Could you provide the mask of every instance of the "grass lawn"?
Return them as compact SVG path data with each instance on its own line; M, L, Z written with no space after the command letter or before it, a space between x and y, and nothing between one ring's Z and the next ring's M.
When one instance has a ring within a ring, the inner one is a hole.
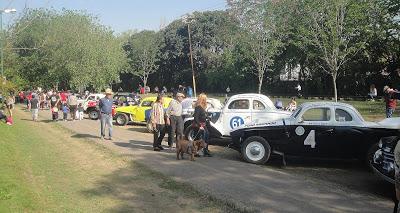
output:
M228 204L218 201L196 191L190 186L176 182L169 178L148 169L134 162L126 156L122 156L86 139L71 138L71 134L64 130L56 123L35 123L30 120L29 114L21 111L16 111L14 117L15 123L12 127L0 122L0 163L0 212L226 212L238 211Z

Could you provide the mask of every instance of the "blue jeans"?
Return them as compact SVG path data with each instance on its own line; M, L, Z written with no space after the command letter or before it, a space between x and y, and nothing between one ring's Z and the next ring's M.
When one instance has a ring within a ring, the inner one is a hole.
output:
M393 108L387 108L386 111L386 116L387 118L391 118L393 114L394 110Z
M112 123L113 119L111 114L108 114L100 113L101 129L101 136L103 137L105 136L105 132L106 126L108 126L109 136L111 139L112 135L112 129L113 125Z

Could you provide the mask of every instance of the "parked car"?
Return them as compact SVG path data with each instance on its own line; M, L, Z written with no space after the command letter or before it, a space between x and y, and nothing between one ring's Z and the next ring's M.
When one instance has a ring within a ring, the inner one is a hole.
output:
M148 123L150 114L150 111L153 103L156 101L157 97L147 97L142 100L140 104L135 106L131 106L119 107L115 109L114 121L115 120L117 125L123 126L128 124L129 122L140 123ZM172 99L164 96L163 100L163 104L164 108L167 108L169 104ZM150 128L149 131L151 127L147 127Z
M137 95L135 95L131 93L118 93L113 96L114 101L114 105L117 106L134 106L139 104L141 100L141 97Z
M340 159L349 158L356 158L369 161L372 157L376 150L378 142L383 138L398 135L399 131L397 126L390 125L386 120L379 123L370 122L366 122L355 108L348 104L331 102L312 102L302 104L289 118L281 119L263 123L257 123L241 127L231 132L232 142L230 147L235 149L240 152L244 160L251 163L260 164L266 163L270 158L271 154L286 155Z
M253 122L257 123L261 123L282 118L288 118L292 113L284 111L277 110L271 100L266 95L249 93L247 94L241 94L232 96L227 102L225 106L220 111L209 113L210 120L207 122L207 126L210 133L210 137L217 138L226 137L230 137L231 130ZM193 117L189 117L184 120L185 134L186 138L193 140L198 134L198 127L191 125L193 122Z
M374 154L372 159L370 160L372 169L373 169L374 173L383 179L393 184L394 184L394 171L395 167L394 158L394 150L396 146L400 139L400 134L396 135L398 136L394 136L382 138L378 144L378 148ZM396 126L397 124L397 128L400 129L400 118L390 118L385 120L389 125Z
M197 100L196 98L185 98L182 102L182 113L183 119L189 118L193 117L194 110L194 106ZM207 107L206 111L209 113L220 113L222 110L223 106L221 102L217 99L213 98L207 98Z
M88 114L89 118L93 120L97 120L99 117L98 101L106 95L103 94L89 94L87 98L85 100L83 104L84 112Z

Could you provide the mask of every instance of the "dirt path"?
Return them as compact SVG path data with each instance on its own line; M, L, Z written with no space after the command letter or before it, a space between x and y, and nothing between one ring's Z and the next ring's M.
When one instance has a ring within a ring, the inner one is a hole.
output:
M71 137L76 138L85 138L104 145L110 149L133 157L135 161L164 174L172 177L176 180L192 184L196 189L210 194L220 199L229 201L249 210L264 212L390 212L393 205L391 200L386 197L377 195L370 191L364 191L341 184L344 180L340 173L341 169L337 169L338 173L334 174L327 170L328 178L322 176L318 178L303 171L299 172L293 169L281 169L271 166L262 166L245 163L237 159L238 154L229 150L212 147L210 151L214 151L215 156L211 158L198 158L196 162L191 162L187 160L177 161L173 150L166 150L162 152L153 152L151 144L152 136L141 126L114 127L114 138L112 142L99 140L99 122L90 120L70 122L57 122L62 126L72 132ZM372 175L361 171L362 175L371 175L373 184L380 184ZM44 112L43 116L50 119L50 112ZM331 181L325 179L334 179L338 176L339 182ZM363 180L350 180L358 182ZM42 118L43 122L47 120ZM366 180L371 181L368 177ZM346 173L350 173L347 169Z
M29 113L16 110L14 119L15 123L12 127L0 123L0 148L0 159L2 163L0 167L0 212L186 212L231 212L237 210L221 202L212 200L195 191L191 186L179 183L166 176L148 169L132 160L132 155L127 156L112 151L100 144L95 144L85 136L74 134L69 130L60 125L41 119L41 122L32 122Z

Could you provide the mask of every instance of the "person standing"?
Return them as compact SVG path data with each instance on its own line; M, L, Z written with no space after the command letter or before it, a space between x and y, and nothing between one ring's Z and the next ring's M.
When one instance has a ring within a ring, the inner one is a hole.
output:
M370 93L369 91L368 95L373 102L374 100L374 98L377 97L377 90L374 84L371 84L370 89Z
M391 88L388 86L384 86L383 93L384 91L384 96L386 108L386 116L387 118L391 118L394 112L396 107L397 101L393 96L396 91Z
M84 116L84 109L82 105L82 103L80 103L77 109L78 119L79 120L83 120Z
M299 98L302 97L301 92L302 88L300 84L298 83L296 87L295 88L297 91L297 95Z
M58 119L58 107L60 100L58 95L55 91L50 97L50 105L52 113L52 119L53 121L57 121Z
M165 115L163 105L163 97L159 95L154 103L152 107L151 116L151 121L153 128L153 147L154 151L159 151L164 149L161 145L161 143L165 135Z
M68 115L68 114L70 110L67 104L65 103L63 103L62 107L63 117L63 121L67 121Z
M36 96L37 95L32 95L32 100L30 102L31 106L32 118L34 122L38 121L38 117L39 105L40 105L39 100Z
M106 96L99 101L100 114L101 132L101 139L104 139L106 130L106 126L108 126L109 140L112 140L112 126L113 128L112 120L113 122L112 113L112 108L113 102L112 95L113 93L111 89L109 88L107 88L105 92L105 94Z
M10 92L10 94L7 98L6 101L6 105L8 110L11 117L13 116L12 110L14 109L15 99L14 94L13 96Z
M173 144L177 142L175 141L183 136L183 130L184 126L182 116L182 104L181 104L185 96L181 93L177 93L176 98L177 99L172 100L169 105L166 112L167 120L167 125L170 125L170 131L168 135L169 139L168 138L169 146L171 149L173 145Z
M76 112L78 103L77 98L75 94L71 94L68 98L67 102L69 107L72 120L73 122L76 118Z
M208 146L209 142L209 132L207 128L206 122L207 118L206 110L207 106L207 96L203 93L201 93L198 97L195 108L194 113L194 121L196 125L202 133L203 138L204 142L205 140L206 146L203 150L204 156L211 157L211 155L209 152Z

